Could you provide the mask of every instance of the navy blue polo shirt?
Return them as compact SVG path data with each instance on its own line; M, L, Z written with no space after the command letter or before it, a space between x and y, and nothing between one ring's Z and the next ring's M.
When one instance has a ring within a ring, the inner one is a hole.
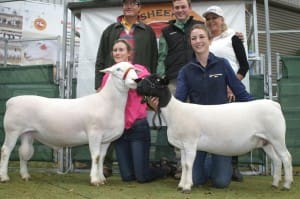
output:
M253 98L246 90L245 86L237 79L236 75L227 60L223 58L217 57L212 53L210 53L208 59L207 66L203 67L196 59L194 55L191 61L182 67L182 68L179 72L177 79L176 90L175 97L181 101L186 101L188 98L191 103L207 105L223 104L228 102L227 95L227 85L229 86L236 97L236 101L240 101L240 102L253 100Z

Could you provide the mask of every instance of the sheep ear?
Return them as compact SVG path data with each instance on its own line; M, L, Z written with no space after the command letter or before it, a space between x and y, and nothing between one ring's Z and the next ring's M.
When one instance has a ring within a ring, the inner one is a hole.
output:
M99 72L105 73L109 72L110 74L112 72L112 68L110 67L106 68L102 70L99 70Z
M166 75L163 75L161 78L162 81L164 85L168 85L169 84L169 80Z

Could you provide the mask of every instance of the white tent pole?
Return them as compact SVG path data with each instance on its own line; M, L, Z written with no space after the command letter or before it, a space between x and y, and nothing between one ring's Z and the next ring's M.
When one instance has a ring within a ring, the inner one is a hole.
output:
M254 43L255 47L254 45L255 53L255 57L258 57L259 55L259 51L258 36L258 27L257 23L258 25L257 20L257 7L256 0L253 0L253 21L254 35L254 39L255 45Z
M269 97L271 100L273 96L272 91L272 74L271 57L271 50L270 35L269 12L269 7L268 0L264 0L265 12L265 21L266 39L267 57L268 76L268 81L269 93Z
M66 65L66 53L67 49L66 45L67 41L67 32L68 14L68 4L66 0L64 7L63 26L62 49L62 61L60 75L59 88L60 96L61 98L65 98L65 93L66 79L65 75ZM61 148L58 152L58 160L59 168L60 172L64 172L65 168L66 161L65 158L65 152L64 154L65 148Z

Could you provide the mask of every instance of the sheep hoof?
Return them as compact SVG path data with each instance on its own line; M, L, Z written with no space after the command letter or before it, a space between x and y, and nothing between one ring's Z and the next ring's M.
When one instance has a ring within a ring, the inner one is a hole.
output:
M9 180L1 180L1 183L5 183L9 182Z
M286 191L290 190L291 186L291 183L284 183L284 186L283 184L282 190Z
M274 185L272 185L271 188L274 189L278 189L278 186Z
M93 186L97 186L104 185L106 181L93 181L95 182L91 182L92 187Z
M281 191L289 191L291 189L289 188L283 187L282 186Z
M1 176L0 179L1 183L5 183L10 181L10 179L7 175L5 176Z
M27 175L22 175L22 180L26 181L27 183L31 177L29 174Z
M184 189L183 188L182 193L186 194L190 194L191 192L191 190L189 189Z
M90 184L93 186L99 186L101 184L98 182L91 182Z
M30 178L29 177L27 178L22 178L22 180L25 180L23 181L28 182Z
M101 179L99 180L101 184L106 184L107 181L105 177L103 176L99 178Z

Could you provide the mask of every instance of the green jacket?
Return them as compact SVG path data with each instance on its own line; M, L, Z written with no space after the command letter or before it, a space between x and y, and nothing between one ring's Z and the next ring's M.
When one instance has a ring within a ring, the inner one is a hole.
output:
M138 64L143 65L147 67L151 73L155 73L157 64L158 52L156 36L154 32L151 27L139 21L135 26L134 34L135 50L134 60L131 60L133 64ZM98 71L104 69L113 65L114 61L112 57L112 46L114 42L118 39L121 32L125 28L119 21L112 24L107 27L104 31L101 37L100 43L97 54L95 68L95 89L97 89L102 81L104 74Z
M176 79L178 72L182 66L186 64L192 57L193 51L189 43L188 39L188 35L191 27L195 24L203 24L203 22L194 19L191 15L186 22L181 22L177 20L173 20L169 21L169 25L164 28L161 35L159 39L159 53L157 69L157 73L162 75L164 74L171 80Z

